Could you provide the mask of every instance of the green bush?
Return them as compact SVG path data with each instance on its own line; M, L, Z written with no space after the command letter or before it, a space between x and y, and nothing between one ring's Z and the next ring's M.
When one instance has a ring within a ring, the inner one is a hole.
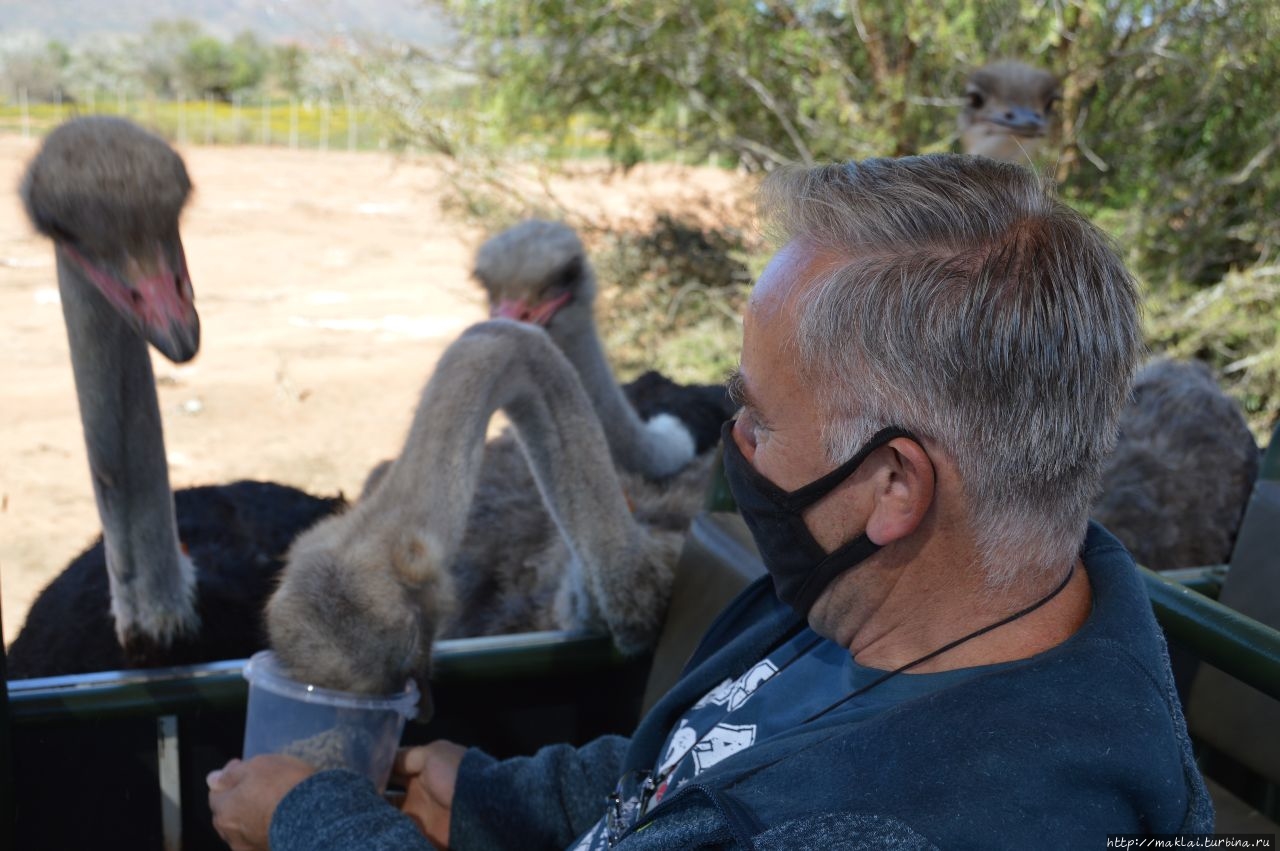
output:
M1218 283L1179 300L1156 297L1148 300L1147 335L1152 349L1175 357L1203 359L1213 367L1220 381L1243 406L1256 437L1265 443L1280 410L1280 266L1271 265L1230 272Z
M647 369L657 369L677 381L695 383L719 382L736 365L741 342L741 313L752 282L752 257L759 251L744 229L731 226L703 228L696 220L663 212L647 230L603 233L595 262L602 289L599 317L607 350L622 379L629 378Z

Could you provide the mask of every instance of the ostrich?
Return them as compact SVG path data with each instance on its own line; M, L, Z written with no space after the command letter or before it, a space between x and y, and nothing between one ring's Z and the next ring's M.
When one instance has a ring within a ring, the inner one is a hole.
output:
M499 318L472 327L444 353L424 391L404 447L379 485L349 511L321 522L294 541L279 589L266 608L271 644L288 670L301 679L323 686L373 692L397 689L408 676L426 676L432 640L438 635L604 627L622 652L636 652L652 644L662 621L675 563L687 524L699 506L711 457L709 452L662 482L614 469L606 434L572 365L541 329ZM486 422L500 408L511 419L517 438L484 442ZM513 488L507 476L532 477L527 491ZM535 486L547 508L534 510L528 497ZM498 593L475 594L478 586Z
M1160 358L1147 363L1134 378L1131 399L1121 414L1118 444L1104 468L1100 493L1092 514L1124 543L1139 564L1158 570L1228 562L1239 525L1259 468L1259 450L1237 404L1220 389L1207 366L1197 361L1183 362Z
M159 138L126 121L105 116L70 120L51 133L27 170L20 192L34 227L54 242L59 286L95 497L103 528L102 539L75 560L40 593L9 653L9 673L16 678L242 657L263 645L261 610L288 544L297 533L342 505L342 499L320 499L284 486L250 481L171 493L158 404L146 342L177 363L187 361L198 351L199 325L177 223L191 187L182 159Z
M718 443L722 423L733 415L735 408L723 385L681 385L652 370L621 386L615 382L592 313L597 289L595 274L576 232L562 223L529 219L490 238L478 250L472 274L486 291L493 318L508 318L545 328L575 367L605 431L615 463L622 469L657 480L671 475ZM381 480L391 465L390 460L379 463L367 477L361 493L366 496Z
M610 369L592 314L598 284L577 233L562 223L529 219L489 239L478 250L472 274L487 292L492 316L510 318L543 326L576 368L605 430L614 459L620 467L657 479L679 469L695 453L703 453L718 442L721 424L735 412L723 385L680 386L652 370L619 389Z
M1054 104L1062 97L1060 80L1050 73L1019 62L1005 61L989 64L974 71L967 80L965 94L966 102L958 118L963 152L1015 163L1027 163L1038 149L1047 131Z

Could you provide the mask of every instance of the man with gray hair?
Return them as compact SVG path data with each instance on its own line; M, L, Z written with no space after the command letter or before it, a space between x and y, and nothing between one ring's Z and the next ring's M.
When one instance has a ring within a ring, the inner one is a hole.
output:
M351 775L257 760L229 768L211 781L215 823L241 823L249 800L269 808L271 848L426 848L418 829L440 848L753 848L1104 847L1107 833L1200 833L1212 830L1212 809L1193 761L1163 644L1132 561L1114 538L1088 521L1088 510L1141 347L1136 285L1102 234L1022 168L979 158L929 156L776 173L765 184L762 209L782 245L755 286L745 315L742 358L730 385L743 407L725 430L725 473L771 576L746 590L714 623L679 682L628 739L613 737L502 762L442 741L402 752L397 769L409 788L401 819Z

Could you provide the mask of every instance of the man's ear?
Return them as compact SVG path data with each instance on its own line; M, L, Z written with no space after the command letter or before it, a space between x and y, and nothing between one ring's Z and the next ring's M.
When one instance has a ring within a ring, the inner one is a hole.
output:
M933 501L936 484L936 471L928 455L918 442L909 438L895 438L876 454L883 454L880 463L886 466L876 477L875 505L868 521L866 534L877 545L883 546L908 536L919 526Z

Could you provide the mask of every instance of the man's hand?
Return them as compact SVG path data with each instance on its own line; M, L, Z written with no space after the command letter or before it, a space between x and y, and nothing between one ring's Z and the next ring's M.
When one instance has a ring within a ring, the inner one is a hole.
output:
M406 788L406 795L401 807L403 812L415 821L419 828L435 847L445 849L448 845L452 803L459 767L466 749L452 742L438 740L426 746L401 749L397 754L391 776L393 780Z
M289 791L316 771L314 767L296 758L278 754L258 755L246 763L234 758L222 769L208 774L209 799L215 830L234 851L267 851L269 844L268 834L271 818L278 804Z

